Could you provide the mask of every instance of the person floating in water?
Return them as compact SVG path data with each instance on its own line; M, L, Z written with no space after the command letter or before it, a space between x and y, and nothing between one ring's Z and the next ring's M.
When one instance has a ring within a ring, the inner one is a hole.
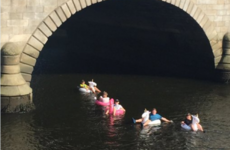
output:
M141 122L142 127L143 126L147 126L151 121L160 120L167 122L174 122L171 120L169 120L163 117L159 114L157 114L157 109L155 108L153 108L151 113L149 113L149 116L148 121L146 118L146 122L145 120L143 124L142 121L144 119L141 118L136 120L133 118L132 117L133 123L140 122Z
M119 100L117 99L116 98L115 103L113 106L113 113L112 111L113 116L116 116L116 113L118 110L121 111L119 110L123 111L124 114L126 110L125 110L123 106L119 104ZM106 115L109 114L109 108L106 112Z
M108 93L105 91L104 91L102 96L100 96L99 100L105 103L108 103L110 99L108 96Z
M200 119L198 118L198 114L194 115L191 115L189 112L186 116L185 120L183 121L181 121L181 126L186 129L194 131L198 131L199 130L203 132L204 133L206 132L204 131L202 126L200 124Z
M86 91L89 91L90 89L88 85L84 83L86 82L85 81L83 79L80 85L80 87L86 89Z
M133 123L140 123L144 124L145 122L149 120L149 116L151 112L146 109L145 108L143 115L142 113L142 118L136 120L133 118L132 117Z
M90 89L91 89L93 93L97 93L96 92L100 93L101 91L96 87L97 85L93 80L92 78L92 81L88 81Z

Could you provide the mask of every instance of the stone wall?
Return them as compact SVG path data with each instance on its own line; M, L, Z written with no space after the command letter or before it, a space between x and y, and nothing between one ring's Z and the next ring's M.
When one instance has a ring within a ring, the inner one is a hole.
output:
M75 1L69 2L70 0L1 0L1 46L8 42L12 42L27 41L38 26L49 14L64 3L67 2L71 3ZM218 32L218 36L221 41L225 33L230 31L230 0L190 0L192 2L204 12L204 13L216 26L215 30ZM185 1L189 1L187 0L162 0L176 5L184 5ZM87 5L102 1L100 0L78 0L81 4L85 3Z

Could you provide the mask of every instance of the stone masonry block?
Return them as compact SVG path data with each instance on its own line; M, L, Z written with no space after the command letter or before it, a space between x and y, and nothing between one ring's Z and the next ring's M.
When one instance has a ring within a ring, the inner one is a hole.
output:
M30 12L39 13L43 13L44 11L44 7L42 6L27 6L26 8L26 12Z
M11 6L26 6L27 4L27 0L11 0Z
M92 0L93 5L94 4L97 3L97 0Z
M180 3L180 0L177 0L175 4L175 6L179 7Z
M18 64L20 59L19 56L19 55L15 56L1 56L1 65L17 65Z
M214 40L218 40L217 37L218 34L217 33L214 29L213 31L207 32L206 34L209 40L209 41Z
M217 4L217 1L219 0L197 0L197 3L200 4Z
M55 24L51 19L52 18L48 17L44 20L44 22L49 28L49 29L53 31L53 32L57 30L57 26Z
M50 14L50 18L53 20L57 27L59 27L62 23L58 16L56 12L54 10L54 12Z
M62 5L68 1L69 0L57 0L58 6Z
M63 23L64 22L67 20L67 19L62 9L60 8L62 7L58 7L56 10L56 12Z
M91 1L92 0L86 0L86 5L89 6L92 4Z
M25 28L24 29L24 34L30 34L30 35L37 29L37 25L32 25L34 26L29 26Z
M190 2L186 11L188 14L191 14L192 11L194 6L193 2Z
M59 6L57 4L57 0L40 0L41 2L41 4L48 6Z
M197 8L197 9L193 16L193 17L196 21L198 17L201 13L202 12L200 8Z
M20 95L20 93L18 87L19 86L1 86L1 96L16 96Z
M177 0L171 0L170 4L171 3L173 5L175 5L176 1Z
M1 2L1 6L10 6L11 5L11 1L7 0L6 2L6 0L2 0Z
M198 8L196 5L193 5L192 9L190 13L190 16L194 16L194 15L196 12Z
M32 78L31 74L21 73L26 82L30 82Z
M23 13L10 13L9 16L10 14L9 18L13 20L16 20L24 18L23 17Z
M36 39L37 39L43 43L44 45L48 40L48 39L38 28L34 33L34 37L36 37Z
M22 26L28 26L28 20L23 20L17 19L19 20L7 20L7 26L11 26L15 27Z
M188 7L189 7L190 1L186 0L184 5L182 9L185 11L187 11Z
M69 8L71 13L74 14L76 13L76 9L74 5L72 0L70 0L67 2L68 8Z
M220 49L222 44L221 43L223 42L219 42L211 44L212 50L215 51Z
M180 4L179 5L180 8L183 9L185 4L186 3L184 2L188 0L181 0Z
M217 50L213 51L214 57L217 57L222 56L223 52L221 48L221 47Z
M1 73L8 74L15 74L20 73L20 69L19 65L5 65L1 66Z
M208 20L208 17L205 15L200 22L199 25L202 27L205 25Z
M20 66L19 64L21 72L23 73L32 74L32 73L34 69L32 66L26 64L20 63Z
M223 52L225 55L230 55L230 49L224 49Z
M215 66L217 66L219 63L222 57L223 56L217 56L219 57L215 57L214 62L215 62Z
M230 64L230 55L226 55L222 57L222 59L221 63L226 64Z
M54 11L57 7L55 6L44 6L44 13L48 14Z
M18 12L16 13L22 12L26 12L26 6L11 6L9 11L7 12Z
M20 73L16 74L2 74L1 81L1 85L9 86L14 85L21 85L26 83L24 79Z
M197 19L196 19L199 24L200 24L201 21L204 17L206 15L202 12L198 15Z
M102 2L102 0L97 0L98 2Z
M81 8L83 9L87 6L85 0L80 0Z
M18 86L18 87L20 94L21 95L25 95L31 93L32 93L32 89L29 87L27 83L23 84L25 85Z
M52 35L52 32L49 28L45 23L42 23L38 28L48 37Z
M26 46L23 52L30 56L32 56L34 58L38 58L38 57L40 53L38 50L33 47L29 45L26 45Z
M21 57L21 62L27 64L31 66L34 66L36 62L36 59L24 53L23 53Z
M230 41L223 41L223 48L226 49L230 49Z
M80 0L73 0L74 3L77 10L78 11L79 11L83 8L81 8L81 5L79 1Z
M203 29L206 33L210 27L213 26L211 21L210 20L206 20L208 21L203 25Z
M71 13L67 5L68 4L63 4L61 7L63 11L67 18L70 18L71 14Z
M41 5L40 0L31 0L27 1L27 6L37 6Z
M40 51L40 49L41 51L44 45L39 41L39 40L32 36L28 43L35 48Z

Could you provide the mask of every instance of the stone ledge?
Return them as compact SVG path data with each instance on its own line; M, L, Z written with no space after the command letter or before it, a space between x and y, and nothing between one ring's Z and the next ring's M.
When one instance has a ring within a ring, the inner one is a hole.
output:
M1 65L17 65L18 64L20 59L19 60L19 55L15 56L1 56Z
M6 74L15 74L20 73L20 69L19 65L5 65L1 66L1 73Z
M26 83L22 85L8 86L3 86L2 84L1 89L1 96L10 96L8 97L13 96L19 96L28 94L32 93L32 90L27 83Z
M1 80L1 85L10 86L14 86L21 85L25 84L25 80L24 79L20 73L16 74L0 74L2 75Z

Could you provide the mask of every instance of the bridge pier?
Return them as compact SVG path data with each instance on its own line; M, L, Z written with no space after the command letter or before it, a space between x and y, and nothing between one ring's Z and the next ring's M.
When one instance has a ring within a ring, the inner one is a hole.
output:
M217 67L216 66L217 78L224 82L229 83L230 79L230 32L229 32L225 34L223 40L223 52L222 57Z
M28 85L24 79L21 74L19 63L20 61L21 47L19 43L7 43L2 47L1 52L1 112L5 112L9 113L16 112L29 111L34 108L34 106L32 102L32 90L29 85Z

